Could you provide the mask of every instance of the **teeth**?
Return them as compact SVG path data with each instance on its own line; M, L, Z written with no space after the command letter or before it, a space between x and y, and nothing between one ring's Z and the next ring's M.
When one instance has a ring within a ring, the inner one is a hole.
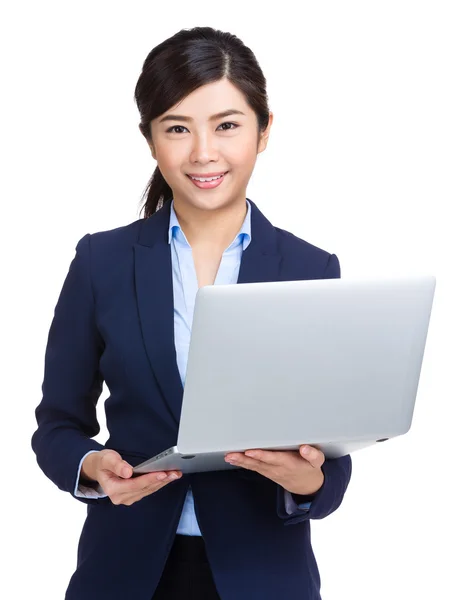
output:
M220 175L220 176L208 178L198 178L189 176L192 177L190 178L201 182L212 181L218 179L222 177L222 175Z

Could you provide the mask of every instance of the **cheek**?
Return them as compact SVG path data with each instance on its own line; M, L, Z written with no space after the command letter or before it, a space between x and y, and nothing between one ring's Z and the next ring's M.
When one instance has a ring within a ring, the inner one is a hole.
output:
M248 142L236 145L226 149L223 153L223 157L230 166L234 169L241 171L243 170L248 171L252 170L256 161L257 153L256 145Z
M183 158L181 155L181 150L177 148L173 146L161 146L156 149L157 162L161 170L166 170L168 173L179 168Z

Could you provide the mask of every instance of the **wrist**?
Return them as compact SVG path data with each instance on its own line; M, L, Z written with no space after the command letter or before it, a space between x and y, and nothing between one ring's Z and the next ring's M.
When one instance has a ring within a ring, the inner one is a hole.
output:
M97 463L99 452L92 452L83 461L80 473L80 479L87 482L97 482L96 474L97 472Z
M314 499L315 493L306 495L291 493L292 497L296 504L300 505L301 504L305 503L310 502Z

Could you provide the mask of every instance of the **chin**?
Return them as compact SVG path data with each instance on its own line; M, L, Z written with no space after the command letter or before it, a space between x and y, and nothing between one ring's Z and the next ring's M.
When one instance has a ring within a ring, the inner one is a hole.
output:
M186 195L177 196L182 199L176 202L183 202L188 205L204 210L213 210L225 207L235 201L230 194L228 197L221 194L202 194L189 197Z

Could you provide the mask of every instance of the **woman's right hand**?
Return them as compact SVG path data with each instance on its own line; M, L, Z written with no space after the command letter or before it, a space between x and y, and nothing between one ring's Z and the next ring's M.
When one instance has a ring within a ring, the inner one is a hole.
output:
M132 478L133 470L132 466L122 458L117 451L110 449L105 449L98 452L94 452L88 455L83 462L80 475L82 483L86 485L86 480L97 481L114 504L123 504L129 506L146 496L151 494L183 475L181 471L162 471L143 474Z

